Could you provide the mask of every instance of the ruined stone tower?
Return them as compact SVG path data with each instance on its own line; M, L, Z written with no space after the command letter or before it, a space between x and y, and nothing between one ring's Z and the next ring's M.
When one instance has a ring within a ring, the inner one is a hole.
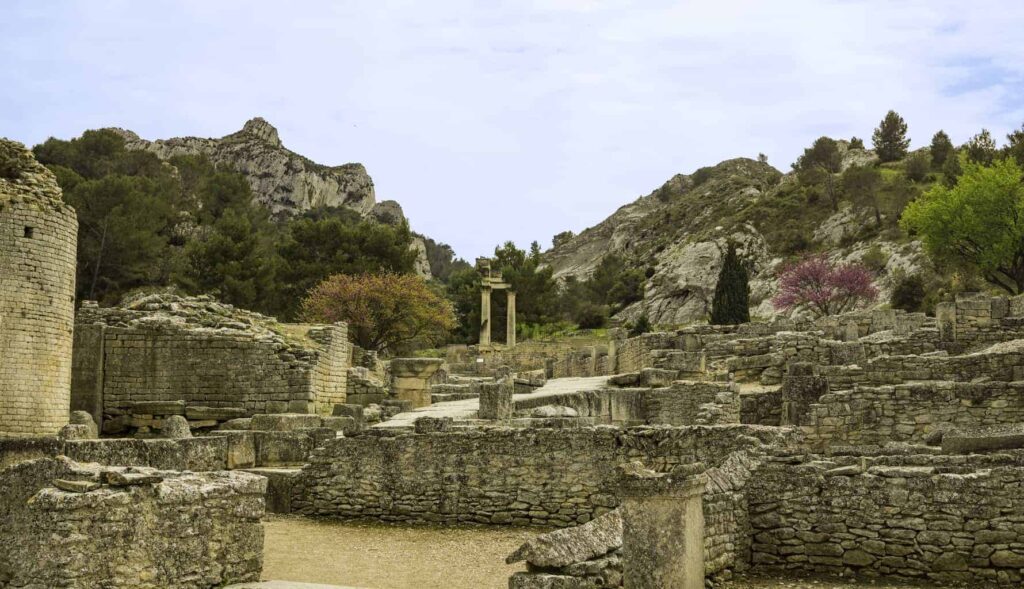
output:
M31 153L21 144L0 138L0 437L52 435L69 420L72 337L74 309L77 221L75 211L64 203L54 175L35 160Z

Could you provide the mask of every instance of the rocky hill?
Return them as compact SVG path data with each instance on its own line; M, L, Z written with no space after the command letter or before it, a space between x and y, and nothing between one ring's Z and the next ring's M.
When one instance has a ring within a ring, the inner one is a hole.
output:
M392 200L376 202L373 182L362 163L348 163L337 166L321 165L284 147L276 128L259 116L246 122L241 130L221 138L185 137L148 141L129 130L111 129L126 138L126 148L152 152L162 159L168 159L177 155L205 155L215 164L225 164L246 176L256 199L267 207L277 216L285 216L322 206L345 207L381 222L392 223L407 221L399 204ZM417 237L412 245L418 251L417 272L425 276L431 276L424 240Z
M867 256L877 271L882 301L887 300L894 270L917 271L923 260L919 242L909 240L893 225L898 212L882 211L883 225L877 225L873 209L844 200L834 212L827 199L800 183L795 173L784 174L765 162L742 158L722 162L689 175L678 174L650 194L618 209L604 221L569 239L559 239L557 245L543 255L558 277L587 277L605 255L615 253L624 257L631 266L646 271L645 299L622 310L615 318L632 322L644 311L656 325L678 325L706 319L727 241L737 242L739 252L750 267L752 313L765 318L775 313L769 301L774 292L778 268L787 260L800 253L821 251L838 260L860 261ZM874 161L872 151L849 149L843 142L843 168Z

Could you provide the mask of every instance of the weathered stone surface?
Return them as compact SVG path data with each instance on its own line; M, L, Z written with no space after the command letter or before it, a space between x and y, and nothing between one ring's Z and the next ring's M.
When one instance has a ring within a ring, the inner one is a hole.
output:
M27 436L52 436L69 421L72 331L74 317L77 220L74 210L64 202L54 174L38 162L22 144L0 138L0 359L0 438Z
M250 423L250 429L257 431L293 431L318 428L322 427L322 418L316 415L300 414L286 414L261 414L253 416Z
M262 566L263 533L260 519L264 512L265 479L239 471L200 474L146 470L142 472L76 463L60 458L28 461L0 472L0 538L18 538L0 550L0 580L13 587L65 587L71 589L91 589L97 587L165 587L169 589L211 589L229 582L258 580ZM131 481L130 486L101 486L89 477L110 481Z
M86 425L69 424L62 427L57 436L62 440L95 439L95 430Z
M99 434L98 427L92 415L85 411L72 411L70 417L69 423L73 425L83 425L90 429L85 437L92 439L97 438Z
M531 410L531 417L538 418L570 418L579 416L578 412L573 408L559 405L545 405Z
M512 403L514 388L511 382L504 381L495 383L486 383L481 386L478 415L480 419L499 420L509 420L513 415L513 403Z
M164 420L161 432L162 436L169 439L176 439L191 438L192 436L188 421L182 415L173 415Z
M416 418L414 425L415 432L419 434L449 431L452 427L454 420L450 417L426 417Z
M526 560L531 565L539 567L561 567L602 556L622 546L622 517L619 510L614 510L602 516L576 527L558 530L544 534L526 542L505 559L508 564Z

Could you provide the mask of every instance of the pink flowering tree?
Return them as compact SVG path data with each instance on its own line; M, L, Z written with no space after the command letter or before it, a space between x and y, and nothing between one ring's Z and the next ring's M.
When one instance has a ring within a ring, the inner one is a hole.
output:
M771 300L776 309L787 311L798 309L808 309L820 316L833 315L853 310L859 305L873 302L878 297L878 290L873 283L872 274L866 267L856 263L834 264L823 255L808 257L784 269L779 279L779 293Z

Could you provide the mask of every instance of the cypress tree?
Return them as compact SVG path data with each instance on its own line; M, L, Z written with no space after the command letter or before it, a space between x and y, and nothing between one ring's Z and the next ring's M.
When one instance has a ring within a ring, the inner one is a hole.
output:
M720 271L713 298L710 323L716 325L729 325L749 322L749 299L748 272L737 255L735 243L730 243Z

